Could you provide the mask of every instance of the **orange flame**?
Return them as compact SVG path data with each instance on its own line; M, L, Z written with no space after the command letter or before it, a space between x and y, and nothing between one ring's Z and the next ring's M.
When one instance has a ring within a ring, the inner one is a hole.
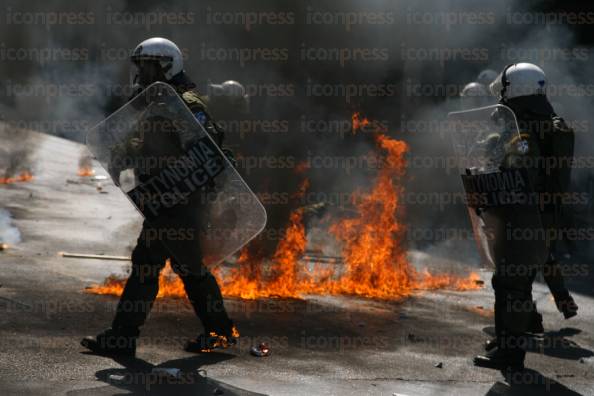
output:
M77 175L83 177L88 177L96 175L93 167L92 157L85 151L81 153L78 164L78 170Z
M352 114L352 132L354 133L364 127L368 126L371 122L366 118L365 117L361 119L360 116L360 112L356 112Z
M161 273L159 279L159 291L157 296L158 298L169 297L185 297L185 292L183 284L180 278L176 276L170 265L170 260L167 260L165 267ZM85 291L88 293L104 295L113 295L120 296L123 292L125 284L125 278L115 275L110 275L104 282L102 285L94 285L86 288Z
M79 168L77 174L82 177L88 177L96 175L94 169L85 167L81 168Z
M357 192L351 197L357 213L355 217L341 220L331 226L330 231L343 245L343 254L347 267L346 274L338 286L340 292L380 298L395 298L410 295L414 287L413 278L413 270L406 258L406 252L403 242L404 226L398 219L400 215L400 197L403 189L396 181L404 175L406 162L404 156L408 149L404 142L391 139L383 135L377 135L376 140L377 145L386 152L386 164L380 171L374 185L369 193Z
M0 184L9 184L19 182L27 182L32 180L33 179L33 175L28 171L22 171L18 176L8 177L4 177L0 178Z
M391 300L396 300L409 296L418 290L440 289L473 290L481 287L479 274L472 273L466 277L450 274L431 274L428 270L418 271L409 263L404 240L406 228L402 220L403 210L401 199L403 192L402 180L406 172L406 154L408 150L406 143L378 133L375 137L377 147L385 154L384 164L369 192L356 191L351 198L357 214L351 218L340 219L331 225L329 231L342 245L343 268L327 263L316 263L311 271L306 268L301 260L305 253L307 242L302 209L296 209L290 215L285 233L270 260L251 255L247 247L243 248L236 262L237 266L230 270L214 269L213 274L218 278L223 295L245 299L253 299L274 297L301 298L306 294L351 295ZM185 295L180 279L171 276L171 270L168 265L161 275L159 297L180 297ZM90 288L86 291L101 294L121 294L123 281L109 277L103 285ZM309 180L305 178L294 197L303 196L309 187ZM353 118L353 127L369 124L369 120L359 121L359 113L354 113Z

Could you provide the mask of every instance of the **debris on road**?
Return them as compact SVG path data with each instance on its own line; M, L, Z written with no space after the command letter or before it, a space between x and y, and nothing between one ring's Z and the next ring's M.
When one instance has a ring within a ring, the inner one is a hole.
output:
M257 346L255 346L250 349L250 353L254 356L259 357L265 357L269 356L271 352L269 346L265 343L261 343Z
M95 259L107 260L122 261L129 261L132 259L128 256L118 256L112 255L92 254L78 253L66 252L58 252L58 256L59 255L66 258L72 258Z
M409 333L407 337L410 342L419 342L422 341L418 338L417 338L415 334L411 333Z

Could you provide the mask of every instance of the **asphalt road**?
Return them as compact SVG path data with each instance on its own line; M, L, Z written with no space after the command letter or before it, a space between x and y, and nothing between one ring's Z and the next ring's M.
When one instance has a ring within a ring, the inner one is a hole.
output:
M202 330L185 300L159 300L144 328L136 359L115 359L89 354L78 343L83 336L95 334L110 324L117 298L84 293L85 286L101 282L110 273L124 273L130 264L122 262L62 258L56 253L66 251L128 255L140 227L140 219L124 196L111 183L103 183L101 194L94 183L81 182L75 173L82 146L59 138L40 135L37 140L35 178L31 182L0 186L0 207L9 211L22 237L22 242L0 253L0 395L121 395L125 394L210 395L366 395L594 395L594 320L592 284L586 286L578 279L573 280L581 294L574 294L580 308L579 316L566 322L556 310L545 285L535 284L534 297L542 314L547 332L527 356L527 370L515 378L505 378L500 372L472 367L471 359L492 330L491 308L493 299L487 270L480 273L488 286L471 292L421 292L399 303L355 298L310 296L302 300L270 300L246 301L226 298L226 305L243 335L239 345L223 352L200 355L185 353L180 346ZM250 356L249 347L263 341L269 342L273 354L265 359ZM159 376L152 371L156 367L180 369L178 378Z

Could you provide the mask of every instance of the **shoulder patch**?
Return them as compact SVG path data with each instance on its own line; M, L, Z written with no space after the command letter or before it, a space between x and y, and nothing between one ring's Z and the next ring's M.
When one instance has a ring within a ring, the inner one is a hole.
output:
M510 151L524 155L528 153L531 149L529 141L530 139L530 135L526 133L521 133L513 137L509 142L507 146Z
M195 118L197 119L200 124L204 126L206 124L208 117L207 119L206 113L202 111L197 111L199 112L194 113Z
M529 144L527 140L519 140L517 143L517 151L522 154L527 154L530 148Z

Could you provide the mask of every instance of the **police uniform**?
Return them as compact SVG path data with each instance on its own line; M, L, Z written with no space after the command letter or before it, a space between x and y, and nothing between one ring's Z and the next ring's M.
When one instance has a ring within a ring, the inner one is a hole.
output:
M574 131L566 124L562 118L555 115L552 108L544 105L544 111L540 112L534 110L529 112L518 110L518 123L521 129L523 125L530 134L534 143L538 146L540 156L542 160L538 169L538 178L535 184L536 191L540 193L542 198L539 206L544 229L552 238L547 241L549 252L547 259L542 268L542 273L559 309L567 318L575 315L570 305L573 301L565 285L562 269L557 259L557 249L559 244L562 228L571 223L568 219L568 208L564 205L565 197L569 190L571 171L574 149Z
M160 239L152 240L155 235L162 236L167 234L167 228L173 224L180 226L195 227L187 217L194 214L195 210L188 210L182 205L177 205L158 214L157 217L143 223L143 228L132 253L132 270L120 299L112 326L115 333L132 337L138 336L140 327L144 324L159 289L158 279L167 259L171 260L172 269L180 276L189 300L196 314L204 325L206 335L213 332L219 335L232 336L233 326L224 307L220 289L215 278L203 264L199 243L195 240L189 240L185 245L182 253L173 258ZM219 146L223 143L224 136L211 119L203 99L195 89L195 85L181 73L168 82L175 89L195 117ZM170 146L172 152L179 152L179 142L171 141L172 137L164 134L157 136L149 136L143 147L143 157L150 157L151 151L166 154Z
M566 166L559 166L551 170L546 167L546 158L567 159L573 155L573 131L547 107L542 112L530 110L524 104L528 103L524 97L506 102L515 112L520 130L520 135L515 134L503 140L505 155L502 168L524 167L534 191L529 205L499 208L502 212L499 216L507 221L510 228L532 228L534 240L516 240L507 235L505 242L499 244L500 252L495 262L496 266L492 280L492 285L495 292L495 311L496 345L510 361L518 363L523 362L525 352L523 348L526 342L526 332L542 332L542 317L538 313L532 299L532 284L538 271L543 270L547 284L556 299L569 296L558 263L554 258L555 241L542 239L560 227L561 202L548 199L543 202L542 197L558 196L568 190L570 167ZM530 250L535 254L535 258L530 257Z

